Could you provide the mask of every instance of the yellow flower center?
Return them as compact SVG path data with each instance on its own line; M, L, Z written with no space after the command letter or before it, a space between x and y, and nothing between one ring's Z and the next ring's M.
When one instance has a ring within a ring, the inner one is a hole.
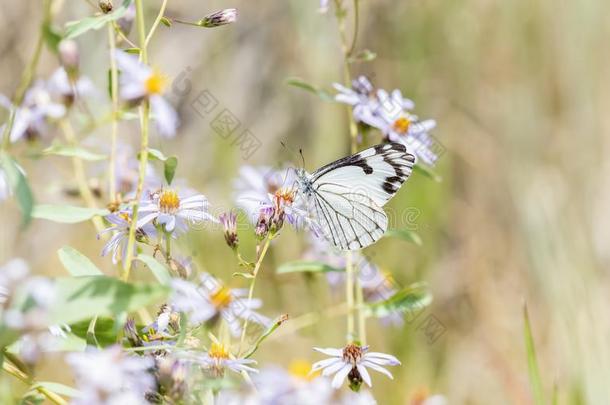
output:
M231 290L223 285L216 291L211 295L211 301L214 306L218 309L224 308L228 306L231 302L233 298L231 294Z
M120 214L119 212L119 216L127 222L131 222L130 221L129 215L125 212L121 212Z
M165 87L167 82L167 78L157 71L154 71L145 81L145 87L146 91L149 95L158 94L162 93Z
M396 120L393 124L393 129L397 132L403 135L407 133L410 126L411 122L408 118L404 117L401 117Z
M280 188L274 193L277 204L282 203L286 205L290 205L294 202L295 196L295 189L291 188Z
M308 361L301 359L296 359L291 362L288 367L288 372L293 376L300 379L307 380L311 380L317 377L320 373L319 371L314 373L310 373L312 365Z
M165 190L161 192L159 199L159 208L162 213L167 213L171 214L175 213L178 209L180 205L180 200L177 193L172 190Z
M229 353L226 347L222 344L216 343L212 343L212 344L208 352L209 356L215 359L228 359L229 357Z

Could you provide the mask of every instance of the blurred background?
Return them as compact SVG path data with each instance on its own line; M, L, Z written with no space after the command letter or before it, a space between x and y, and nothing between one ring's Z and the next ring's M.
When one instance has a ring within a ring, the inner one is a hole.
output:
M429 284L435 302L416 319L406 319L402 327L388 326L374 320L367 322L372 349L396 355L404 365L392 369L396 381L375 374L373 392L380 404L408 404L423 392L445 394L450 404L532 403L524 339L523 306L527 302L545 393L549 401L555 391L559 404L601 404L610 403L610 318L609 305L610 173L610 122L605 111L610 107L610 3L602 0L563 1L541 0L488 1L482 0L361 0L358 48L377 52L375 61L351 65L353 74L367 74L378 88L399 89L416 103L416 115L437 120L438 126L432 133L445 150L435 171L444 179L439 183L416 173L389 206L394 227L413 226L423 239L423 247L386 238L365 253L384 271L391 273L399 286L422 280ZM333 11L320 15L317 0L251 1L184 1L170 2L166 15L192 21L220 8L238 7L239 21L227 27L206 30L177 24L169 28L161 26L150 44L150 62L176 81L169 97L183 121L174 141L153 136L152 146L179 157L177 176L208 197L216 214L234 207L232 182L242 165L300 165L299 158L288 151L302 148L309 171L349 153L346 106L322 101L312 94L286 84L288 77L297 77L327 90L342 78L340 43ZM98 256L102 246L91 224L63 225L36 220L22 231L16 204L9 200L0 210L0 263L17 256L26 258L38 274L65 275L55 251L68 244L88 255L109 274L116 272L109 259ZM341 301L342 289L333 293L325 278L274 274L278 264L301 257L307 246L303 236L287 229L274 245L262 271L255 293L266 301L263 313L273 317L282 312L297 316ZM0 93L11 96L35 45L41 14L39 0L4 3L0 15ZM319 360L311 346L339 347L344 341L344 318L333 318L293 333L282 334L258 353L259 363L289 365L294 359ZM39 203L80 203L62 192L73 180L70 162L64 158L28 159L28 148L18 150ZM228 280L237 267L220 231L200 230L181 240L179 249L201 268ZM231 112L262 145L250 156L211 129L214 115L199 115L192 106L204 90ZM104 115L110 108L106 95L108 50L105 29L79 37L82 71L101 88L99 98L89 104L95 114ZM56 25L93 13L87 1L56 1ZM120 140L137 148L139 132L135 121L120 124ZM45 79L58 67L56 56L44 50L36 76ZM102 149L110 143L109 127L101 127L85 141ZM431 316L442 325L443 334L431 340L420 323ZM52 356L38 373L61 380ZM252 252L254 242L247 231L241 233L243 252ZM161 2L148 0L149 25ZM103 175L103 168L88 165L91 175ZM373 131L367 142L376 143L381 137ZM415 217L400 214L409 208Z

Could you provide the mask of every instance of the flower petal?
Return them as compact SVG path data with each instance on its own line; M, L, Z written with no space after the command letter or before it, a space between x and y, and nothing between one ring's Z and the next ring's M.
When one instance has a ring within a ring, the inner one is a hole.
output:
M320 348L314 347L313 350L324 354L329 356L338 357L342 357L343 353L343 349L329 348Z
M348 374L349 374L352 368L352 364L345 364L335 375L333 379L331 384L333 388L337 389L340 388Z

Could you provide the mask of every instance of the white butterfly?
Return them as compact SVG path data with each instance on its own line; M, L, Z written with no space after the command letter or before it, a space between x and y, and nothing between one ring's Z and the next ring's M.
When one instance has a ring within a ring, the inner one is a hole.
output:
M388 227L388 219L382 208L395 194L411 173L416 157L407 151L404 145L396 143L387 143L378 145L326 165L310 174L303 169L297 169L297 182L299 195L304 199L309 211L313 216L327 240L342 250L357 250L371 245L382 237Z

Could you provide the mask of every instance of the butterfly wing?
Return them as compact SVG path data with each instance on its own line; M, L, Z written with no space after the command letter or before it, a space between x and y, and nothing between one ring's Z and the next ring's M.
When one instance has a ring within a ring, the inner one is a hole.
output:
M314 196L315 212L319 223L328 240L343 250L361 249L375 242L385 233L389 221L382 208L396 193L412 172L415 156L407 152L404 145L396 143L389 143L376 146L326 165L312 174L311 179Z

